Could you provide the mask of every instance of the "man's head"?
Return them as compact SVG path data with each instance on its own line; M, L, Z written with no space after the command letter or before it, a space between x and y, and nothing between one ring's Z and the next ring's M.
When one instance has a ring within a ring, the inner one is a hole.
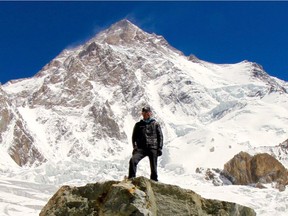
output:
M151 107L143 107L142 110L142 115L144 120L148 119L152 116L152 112L150 108Z

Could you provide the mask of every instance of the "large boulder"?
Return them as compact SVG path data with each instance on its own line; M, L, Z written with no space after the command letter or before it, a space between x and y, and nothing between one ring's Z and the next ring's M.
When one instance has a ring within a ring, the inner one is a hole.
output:
M266 153L263 153L252 156L245 152L241 152L236 155L229 161L224 165L224 172L226 176L230 179L233 184L241 185L245 185L261 183L268 183L275 182L281 185L282 189L285 189L285 187L288 183L288 172L286 168L276 159L272 156Z
M40 216L116 216L127 216L132 215L136 216L145 215L150 216L159 215L157 216L192 215L196 216L215 215L221 216L231 215L235 216L240 215L252 216L256 215L253 209L242 206L238 204L215 200L205 199L191 190L183 189L177 186L160 183L152 181L143 177L139 177L131 180L115 181L108 181L101 183L87 184L86 186L78 187L62 186L41 211Z

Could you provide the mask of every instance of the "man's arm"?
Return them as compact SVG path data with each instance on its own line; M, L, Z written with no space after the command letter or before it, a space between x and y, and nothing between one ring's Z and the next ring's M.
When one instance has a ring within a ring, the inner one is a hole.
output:
M162 150L163 146L163 135L160 124L158 122L157 124L157 129L156 127L157 135L158 149Z
M133 149L136 149L137 147L137 125L136 123L133 129L132 138L132 143Z

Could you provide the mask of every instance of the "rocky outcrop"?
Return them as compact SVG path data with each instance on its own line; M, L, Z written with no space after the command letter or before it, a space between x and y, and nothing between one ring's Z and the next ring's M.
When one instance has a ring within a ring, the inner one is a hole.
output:
M276 159L267 153L263 153L252 156L245 152L241 152L236 155L229 161L224 165L224 172L226 176L230 179L233 184L241 185L256 184L276 182L278 185L279 189L283 190L288 183L288 172L286 168Z
M199 215L203 216L208 215L234 215L232 216L242 215L251 216L256 214L252 209L233 203L221 201L205 199L191 190L187 190L176 186L151 181L143 177L139 177L131 180L117 181L109 181L101 183L89 184L82 187L76 187L64 186L60 188L41 211L40 216L47 216L51 215L64 216L68 216L73 215L82 216L103 216L101 215L110 216L149 215L151 216L158 215L168 216L181 215Z
M9 125L9 124L13 118L13 116L9 109L9 108L11 105L10 100L9 102L8 98L5 93L0 86L0 117L1 115L0 122L0 144L3 140L2 136L4 132L5 133Z
M267 93L270 94L274 92L278 92L282 94L286 94L288 93L285 87L281 85L268 75L264 70L262 66L256 63L251 63L252 65L252 76L255 78L265 82L269 88Z
M288 155L288 139L286 140L277 146L278 148L279 158L281 159L287 155ZM280 154L282 153L283 155Z
M30 166L33 164L37 165L42 163L46 161L46 160L39 150L34 146L35 142L32 136L29 131L26 127L26 123L17 109L12 103L9 99L8 95L0 88L0 143L6 144L10 144L9 148L7 148L7 152L12 159L20 166ZM11 137L8 142L7 137Z

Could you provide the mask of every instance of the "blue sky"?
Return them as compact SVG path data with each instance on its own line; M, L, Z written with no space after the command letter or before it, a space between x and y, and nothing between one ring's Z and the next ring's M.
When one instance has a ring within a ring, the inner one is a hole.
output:
M112 2L98 1L77 2L73 1L53 2L39 2L35 1L25 2L12 2L0 2L0 82L3 84L12 79L27 78L35 75L44 65L48 63L64 49L84 43L98 32L108 27L119 20L126 18L147 32L162 35L173 46L187 55L193 54L203 60L215 63L235 63L245 60L256 62L264 67L266 72L281 79L288 81L288 2L244 1L224 1L220 2L214 1L205 2L195 1L160 1L156 2L146 1L129 1L125 2L119 1Z

